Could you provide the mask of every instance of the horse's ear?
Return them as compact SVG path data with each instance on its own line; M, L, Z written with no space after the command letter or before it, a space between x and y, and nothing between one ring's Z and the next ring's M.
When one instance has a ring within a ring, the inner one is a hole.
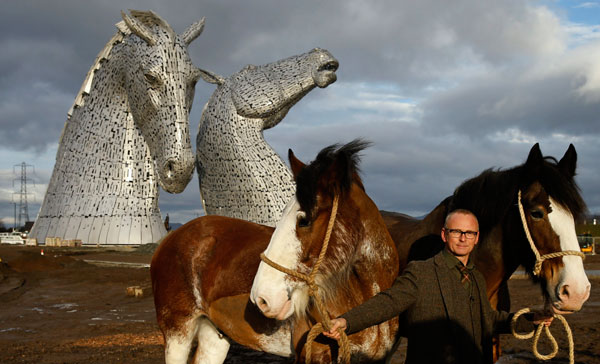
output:
M186 45L187 46L201 34L204 28L205 22L205 18L203 17L202 19L188 27L181 35L182 40L183 40Z
M148 45L153 46L156 44L156 40L150 29L139 20L135 17L130 16L121 10L122 17L128 28L135 34L148 43Z
M222 85L225 81L225 79L221 76L213 72L197 68L197 71L200 77L201 78L205 81L212 84Z
M559 162L558 165L562 173L571 178L575 176L576 165L577 159L577 154L574 146L571 143L565 154Z
M536 143L531 149L530 151L526 162L525 165L529 171L533 170L537 170L539 166L541 166L543 162L543 156L540 149L539 144L540 143Z
M523 173L521 177L523 183L528 184L533 180L538 179L541 168L542 168L544 159L539 146L539 143L536 143L531 149L528 156L527 160L523 167Z
M335 160L329 167L328 173L326 173L327 178L322 179L320 182L324 190L329 190L332 195L334 195L347 190L350 186L353 178L353 166L352 157L347 153L337 153Z
M290 148L288 151L288 157L290 164L290 165L294 179L295 181L300 171L306 166L303 162L296 158L292 150Z

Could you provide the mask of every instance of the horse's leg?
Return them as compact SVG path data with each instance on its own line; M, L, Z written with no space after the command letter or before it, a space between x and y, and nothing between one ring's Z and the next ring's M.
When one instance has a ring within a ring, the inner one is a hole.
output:
M190 350L197 333L199 331L198 318L194 316L182 325L176 330L163 330L165 341L165 360L166 364L187 364Z
M229 340L219 332L208 318L205 316L198 319L198 330L197 334L198 342L198 346L194 358L193 364L221 364L225 361L230 345Z
M495 299L496 303L496 309L505 311L510 312L510 295L507 281L502 281L499 288ZM493 360L494 362L498 361L502 353L500 342L500 338L498 334L495 334L492 339L493 339Z

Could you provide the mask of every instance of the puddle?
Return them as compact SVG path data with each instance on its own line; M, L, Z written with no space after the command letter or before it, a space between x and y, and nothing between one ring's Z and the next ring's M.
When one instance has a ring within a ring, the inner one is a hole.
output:
M78 304L74 303L64 303L60 304L55 304L51 306L52 308L65 309L70 309L74 307L78 307Z
M35 331L30 329L24 330L26 329L18 328L8 328L4 329L0 329L0 333L16 331L20 331L28 333L34 333Z

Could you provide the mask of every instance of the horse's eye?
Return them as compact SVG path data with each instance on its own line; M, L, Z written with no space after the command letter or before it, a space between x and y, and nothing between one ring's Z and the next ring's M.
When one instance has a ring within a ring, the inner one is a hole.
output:
M308 219L304 217L305 218L300 218L298 221L298 226L301 227L308 227L310 223Z
M537 210L531 210L531 216L535 219L541 219L545 216L544 215L543 211L535 209Z
M297 213L297 223L299 227L308 227L310 223L311 222L307 219L306 215L307 214L302 211L301 211Z
M161 82L159 78L149 73L145 73L144 76L145 80L149 83L151 87L157 87L159 86Z

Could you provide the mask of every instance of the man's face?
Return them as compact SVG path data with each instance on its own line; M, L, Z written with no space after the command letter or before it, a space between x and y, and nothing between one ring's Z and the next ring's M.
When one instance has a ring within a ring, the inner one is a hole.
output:
M475 217L469 214L457 213L451 215L441 233L442 240L445 242L448 249L451 253L458 257L468 257L478 242L478 223Z

